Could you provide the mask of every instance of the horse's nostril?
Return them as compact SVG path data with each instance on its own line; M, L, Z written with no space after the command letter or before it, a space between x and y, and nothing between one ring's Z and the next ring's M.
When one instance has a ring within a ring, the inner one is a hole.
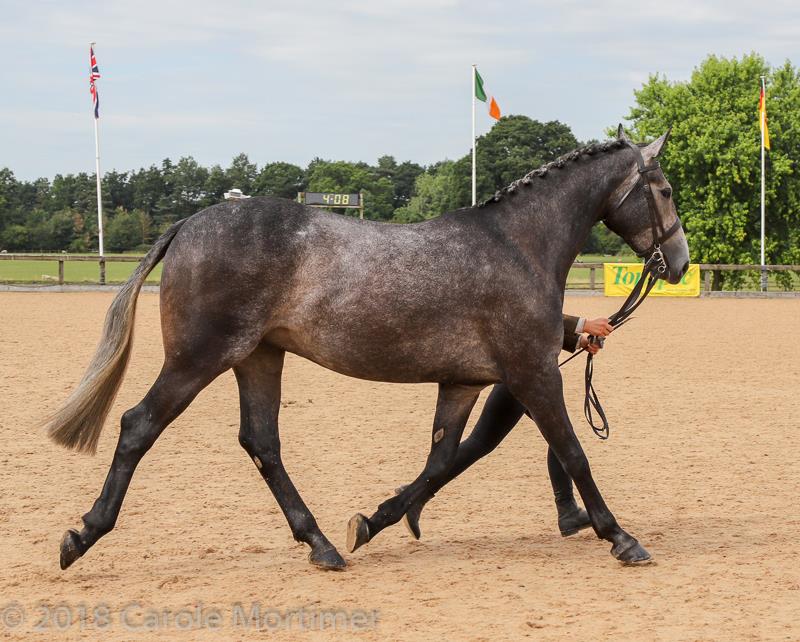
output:
M689 266L689 261L687 258L687 260L680 270L680 275L681 277L687 273Z

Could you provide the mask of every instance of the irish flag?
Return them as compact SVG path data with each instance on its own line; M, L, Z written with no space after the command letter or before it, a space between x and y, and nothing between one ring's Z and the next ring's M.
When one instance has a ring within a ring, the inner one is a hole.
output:
M474 69L475 77L475 97L479 100L488 104L488 112L490 116L497 120L501 119L501 114L500 109L494 97L495 96L488 96L484 88L484 82L477 70L477 68Z

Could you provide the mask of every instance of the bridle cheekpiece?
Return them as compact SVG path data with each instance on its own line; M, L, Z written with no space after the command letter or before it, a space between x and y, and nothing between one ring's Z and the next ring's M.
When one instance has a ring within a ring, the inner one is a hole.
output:
M658 215L658 211L655 201L649 174L654 171L660 169L660 163L655 158L651 160L650 166L646 164L640 149L637 145L626 139L626 144L634 151L639 177L632 187L622 198L617 205L617 210L624 202L637 186L641 184L648 206L653 241L650 246L643 251L635 253L641 258L648 257L647 264L661 276L667 271L667 265L660 246L681 228L681 222L679 218L667 229L665 229Z

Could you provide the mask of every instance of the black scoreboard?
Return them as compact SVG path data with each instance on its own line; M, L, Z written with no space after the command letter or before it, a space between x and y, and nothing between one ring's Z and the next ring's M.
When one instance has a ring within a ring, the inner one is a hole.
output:
M350 207L355 208L362 208L361 193L340 193L318 192L303 192L301 202L307 205L314 205L327 207L344 208Z
M332 209L347 208L359 210L358 214L360 219L364 219L364 200L363 193L310 192L298 192L297 201L310 207Z

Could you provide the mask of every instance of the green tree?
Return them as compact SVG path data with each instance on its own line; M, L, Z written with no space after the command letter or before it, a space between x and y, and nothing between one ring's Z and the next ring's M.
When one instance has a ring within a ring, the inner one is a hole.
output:
M476 189L479 202L488 198L497 191L534 169L580 146L568 126L558 121L541 122L522 115L510 115L500 119L487 134L478 138L476 149L477 182ZM471 203L471 153L456 162L455 170L458 181L458 194L457 199L462 207Z
M392 203L394 194L394 186L388 178L378 176L376 170L365 163L352 163L344 161L327 161L315 158L310 164L307 171L308 181L308 191L317 192L345 192L350 193L363 192L365 201L365 218L377 220L387 220L391 218L393 213ZM355 210L351 210L350 214L355 216Z
M115 209L119 207L130 210L133 206L133 190L129 180L128 173L120 173L112 170L103 174L102 181L102 189L104 196L104 207L106 196L109 200L109 204L110 208Z
M258 175L257 167L255 163L250 162L246 154L242 153L234 158L226 171L226 176L234 188L242 189L243 194L252 195L255 180Z
M409 201L407 205L396 210L394 216L394 220L399 223L410 223L420 221L438 216L445 212L458 208L461 204L457 202L459 191L458 186L459 178L456 173L456 164L452 161L443 161L417 177L415 187L415 194Z
M579 144L568 126L556 121L543 123L521 115L510 115L500 119L486 135L479 137L476 146L476 189L478 202L485 200L497 191L534 169L576 148ZM440 202L447 202L450 209L469 206L471 202L471 152L448 166L447 171L452 173L447 180L440 179L439 188L446 184L452 192L448 199L436 198ZM406 202L413 208L419 208L419 204L412 205L413 198ZM409 213L404 211L399 215L404 218ZM435 173L430 167L427 173Z
M578 147L578 143L568 126L556 121L543 123L518 114L501 118L487 134L479 138L476 145L477 159L477 179L476 190L479 203L488 198L497 191L534 169ZM396 210L394 217L397 222L411 222L425 219L471 204L471 153L454 162L448 160L435 165L416 177L414 195L408 199L407 205Z
M105 233L105 243L109 251L116 252L135 249L144 244L149 234L150 220L147 214L140 210L129 211L118 208L106 226Z
M611 255L619 253L624 247L624 241L618 236L612 232L604 224L600 223L593 227L589 238L582 251L584 253Z
M13 173L8 167L0 168L0 231L11 225L22 223L24 216L22 215L19 200L19 183Z
M52 213L66 209L73 209L87 214L97 215L96 201L97 197L95 176L82 172L78 174L56 175L49 190L49 197L44 209ZM103 191L103 204L106 209L111 209L111 201L108 191Z
M209 174L208 170L197 163L190 155L180 159L172 172L173 203L172 208L172 214L176 220L190 216L201 209L204 205L206 195L205 189Z
M49 235L50 236L48 246L54 250L67 250L75 237L75 229L74 212L70 209L64 209L50 216L48 223Z
M414 192L416 178L424 172L424 167L408 161L398 164L393 156L386 155L379 158L374 172L377 178L386 178L392 183L393 189L392 208L397 209L407 205Z
M85 216L80 212L72 209L73 235L68 248L68 252L79 253L85 253L90 251L92 238L86 224Z
M286 162L274 162L264 166L255 179L253 187L253 195L270 195L290 199L295 199L299 191L304 191L305 173L300 167Z
M225 192L230 190L233 187L232 180L227 176L225 171L218 165L214 165L209 171L205 187L205 200L203 204L206 207L223 201Z
M635 94L636 102L629 115L633 134L639 139L654 137L673 127L662 161L665 173L673 186L675 204L685 225L693 262L713 263L760 263L760 136L757 113L761 74L767 77L767 107L772 148L768 155L766 178L767 243L766 248L767 263L800 263L800 180L795 158L800 145L800 76L788 61L781 67L772 70L760 55L750 54L739 59L710 56L697 67L688 81L674 82L656 74ZM724 277L733 284L741 278L734 274ZM717 287L721 286L722 273L718 273Z
M392 177L392 181L394 185L394 197L393 204L396 209L409 203L414 194L416 180L425 170L421 165L409 161L405 161L398 166Z
M159 196L154 208L150 213L159 230L162 230L178 220L179 216L176 212L177 206L174 190L174 183L175 165L168 157L162 161L160 173L162 184Z
M25 219L25 226L28 232L28 246L26 249L44 252L55 250L52 239L52 230L50 224L50 214L43 209L37 208L30 210Z
M155 212L156 206L159 200L163 195L166 190L166 185L160 169L154 165L146 169L142 168L136 172L132 172L129 180L132 192L132 201L134 209L140 209L151 215Z
M0 232L0 249L10 251L22 251L28 249L30 241L28 227L18 224L11 224Z

